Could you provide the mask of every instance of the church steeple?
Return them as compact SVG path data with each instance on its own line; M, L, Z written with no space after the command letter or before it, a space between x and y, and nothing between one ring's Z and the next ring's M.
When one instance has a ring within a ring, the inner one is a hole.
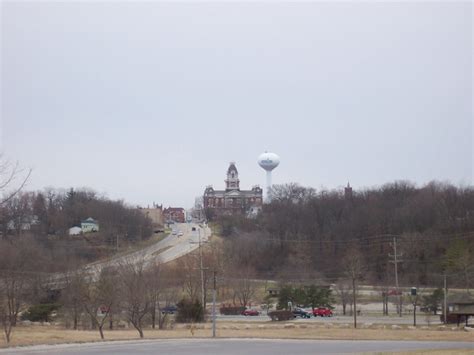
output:
M348 187L345 187L344 191L345 199L348 200L352 200L353 195L353 191L351 186L350 185L348 181L347 186Z
M227 174L227 178L225 181L226 185L226 189L227 191L232 190L240 190L239 184L238 173L237 169L235 165L235 162L230 162L229 169L228 167Z

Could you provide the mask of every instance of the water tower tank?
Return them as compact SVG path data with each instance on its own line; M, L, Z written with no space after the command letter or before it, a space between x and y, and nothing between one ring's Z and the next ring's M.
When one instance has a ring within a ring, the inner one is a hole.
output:
M259 166L266 170L266 191L267 193L266 198L269 203L271 200L272 174L272 170L276 168L280 162L280 158L276 153L265 152L258 157L258 162Z
M271 171L276 168L279 164L280 160L279 156L274 153L269 152L265 152L258 157L258 163L263 169L267 171Z

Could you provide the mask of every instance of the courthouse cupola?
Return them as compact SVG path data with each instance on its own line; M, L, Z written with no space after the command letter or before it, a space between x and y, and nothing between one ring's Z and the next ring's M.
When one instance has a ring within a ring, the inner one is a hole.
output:
M226 186L226 190L240 190L239 185L238 172L234 162L231 162L227 171L227 179L225 180Z

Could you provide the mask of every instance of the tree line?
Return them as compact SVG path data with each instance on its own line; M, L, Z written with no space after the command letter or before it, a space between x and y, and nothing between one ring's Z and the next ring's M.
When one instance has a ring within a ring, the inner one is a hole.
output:
M173 322L197 322L205 320L206 308L203 304L209 304L209 295L213 285L213 278L217 274L218 299L221 304L230 303L244 308L261 301L258 291L261 286L261 281L254 279L255 275L250 269L243 268L233 262L227 262L228 256L225 250L213 244L203 246L202 253L194 252L168 264L150 264L142 260L124 258L112 266L108 265L95 264L84 267L75 259L67 257L58 259L51 258L52 251L46 248L31 236L25 236L17 239L0 241L0 321L7 343L11 339L18 322L52 322L56 325L71 329L96 329L101 339L106 338L106 331L126 327L134 328L141 338L145 336L146 329L165 329L172 326ZM168 313L167 307L174 305L178 307L178 314L174 318ZM200 266L200 255L206 268L201 277ZM58 270L58 264L60 272L52 273L51 270Z
M131 243L149 238L152 234L152 228L151 221L137 209L127 205L121 200L116 201L100 195L94 191L86 188L78 189L71 188L68 190L47 188L43 191L32 192L20 191L0 205L0 237L9 240L26 235L32 235L38 241L51 248L62 248L66 250L72 246L66 244L69 228L76 226L81 226L81 221L91 217L99 223L100 231L81 244L80 238L70 241L75 249L82 249L82 258L89 260L99 257L97 248L87 248L87 246L116 245L118 240L123 244Z
M377 187L346 193L339 190L317 190L295 184L277 185L273 187L271 203L265 205L257 218L249 219L239 216L225 216L214 220L228 244L245 259L245 264L255 269L256 273L274 278L309 279L320 279L329 282L346 277L347 269L342 261L350 254L359 254L364 281L379 285L394 284L394 270L393 257L395 244L399 255L398 274L401 285L438 285L444 272L452 275L451 284L460 287L471 288L473 279L474 243L474 187L453 186L447 183L432 182L420 187L404 180Z

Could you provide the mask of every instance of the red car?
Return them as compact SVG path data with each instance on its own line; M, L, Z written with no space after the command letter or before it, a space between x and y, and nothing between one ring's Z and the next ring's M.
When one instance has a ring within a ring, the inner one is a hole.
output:
M323 307L321 307L313 310L313 314L316 318L318 316L325 317L332 317L333 315L333 313L331 309Z
M258 316L259 314L260 313L256 310L250 309L246 309L248 310L244 310L241 314L245 316Z

